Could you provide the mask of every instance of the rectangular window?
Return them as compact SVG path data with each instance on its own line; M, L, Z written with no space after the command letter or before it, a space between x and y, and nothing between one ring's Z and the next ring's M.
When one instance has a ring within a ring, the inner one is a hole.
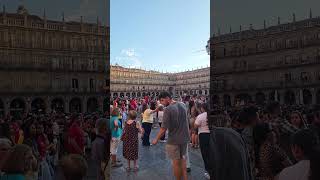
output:
M90 82L89 86L91 90L94 88L94 84L93 79L90 79Z
M79 88L78 79L72 79L72 88L77 89Z
M286 73L285 76L285 81L291 81L291 74L290 73Z
M300 77L302 81L308 81L309 80L308 73L306 72L301 72L301 77Z

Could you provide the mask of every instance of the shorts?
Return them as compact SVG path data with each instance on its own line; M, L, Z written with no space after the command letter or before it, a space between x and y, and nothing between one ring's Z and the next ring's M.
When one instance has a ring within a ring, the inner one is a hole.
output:
M110 151L111 155L116 155L117 153L118 147L120 142L120 138L116 138L112 137L110 144Z
M168 158L172 160L176 160L185 159L185 157L187 150L187 144L176 145L168 144L166 146L166 150Z
M198 128L193 128L192 131L193 134L198 135Z

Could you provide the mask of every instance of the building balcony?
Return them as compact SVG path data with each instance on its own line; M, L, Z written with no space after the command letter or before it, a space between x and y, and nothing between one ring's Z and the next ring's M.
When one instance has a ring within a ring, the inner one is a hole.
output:
M298 80L287 81L281 80L283 81L265 82L245 83L245 82L237 84L230 85L224 86L217 86L213 84L211 84L211 89L215 91L213 92L233 91L254 91L270 89L280 89L295 88L310 87L315 86L313 87L318 87L320 84L320 80L309 80L307 81L298 79Z
M305 60L300 59L296 61L292 61L291 63L280 62L272 64L261 65L257 64L258 65L253 64L249 64L247 68L234 68L226 69L216 68L214 69L216 70L211 72L215 75L226 74L232 74L248 72L265 71L276 69L283 69L299 67L304 66L316 65L320 65L320 56L316 56Z

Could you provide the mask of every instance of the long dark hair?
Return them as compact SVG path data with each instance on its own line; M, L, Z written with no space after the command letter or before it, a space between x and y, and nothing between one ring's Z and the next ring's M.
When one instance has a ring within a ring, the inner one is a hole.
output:
M189 103L189 109L188 110L191 115L191 110L195 103L193 103L195 102L190 100Z
M148 103L147 105L146 103L142 105L142 113L144 113L146 109L147 110L149 108Z
M260 123L255 126L253 130L253 137L255 146L254 147L256 163L260 162L259 161L260 147L264 141L265 142L267 139L270 132L271 134L272 130L271 126L267 123Z
M289 115L288 119L291 124L291 118L292 114L297 114L299 117L301 121L300 123L300 127L298 128L306 128L308 126L307 123L302 115L299 111L292 111Z
M4 137L8 139L11 139L10 134L10 126L6 121L5 123L1 123L0 126L0 137L4 138L2 137Z
M291 144L299 147L303 150L305 158L306 157L309 161L310 159L310 175L309 180L319 180L320 178L320 170L319 172L320 166L320 156L319 137L312 130L308 129L304 129L294 133L291 140Z
M209 104L207 103L202 103L200 106L201 109L202 107L204 111L207 112L209 111Z

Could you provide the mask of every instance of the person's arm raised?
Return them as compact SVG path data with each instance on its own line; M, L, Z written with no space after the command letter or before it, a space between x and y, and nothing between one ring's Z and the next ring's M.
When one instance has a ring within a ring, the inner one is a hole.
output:
M151 110L150 113L151 114L152 114L159 111L159 110L158 106L155 110Z

